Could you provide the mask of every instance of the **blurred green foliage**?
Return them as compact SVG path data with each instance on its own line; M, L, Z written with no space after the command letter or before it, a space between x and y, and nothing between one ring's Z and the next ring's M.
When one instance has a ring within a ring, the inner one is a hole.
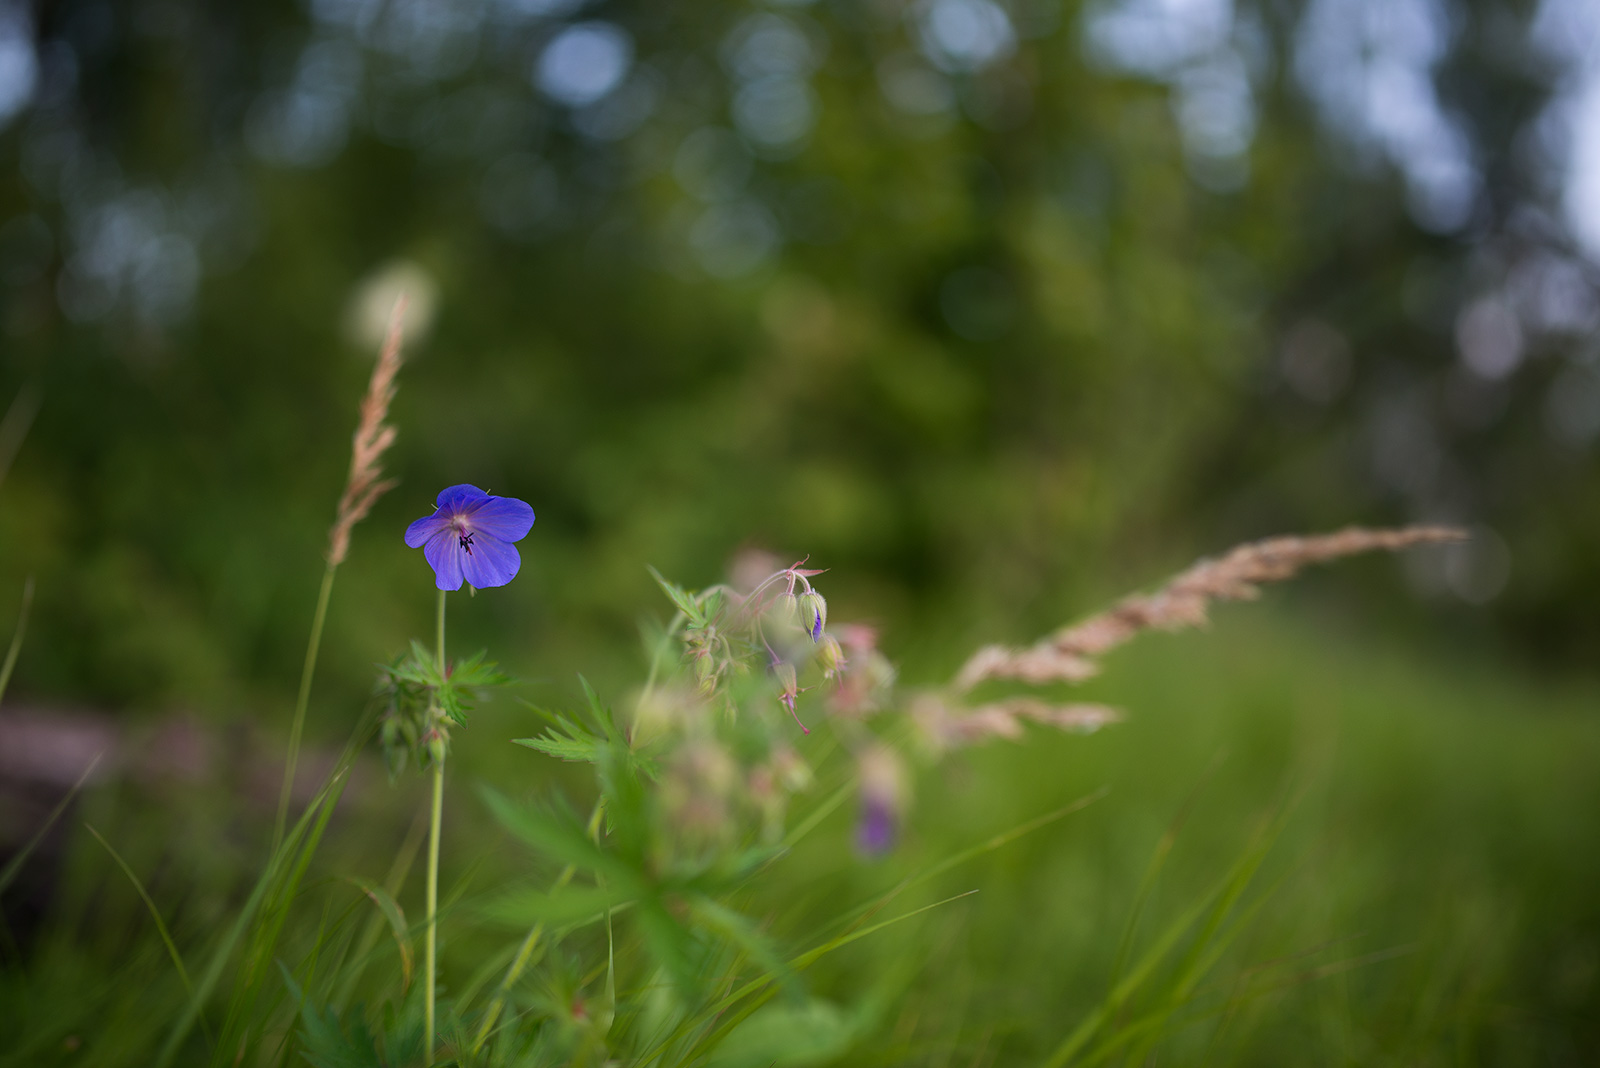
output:
M476 625L527 673L565 672L618 647L651 594L645 563L701 585L743 544L806 555L844 575L838 614L890 622L889 648L913 657L991 636L1024 637L1194 554L1243 537L1359 521L1442 518L1484 525L1484 538L1413 585L1457 605L1463 637L1493 619L1540 657L1587 648L1599 571L1585 339L1595 273L1558 222L1557 158L1520 149L1561 84L1544 11L1477 0L1396 5L1391 26L1361 3L1158 5L1041 0L679 5L462 0L230 5L66 0L36 12L33 102L0 135L5 393L36 388L43 405L0 497L0 590L38 575L37 640L18 672L20 692L114 704L282 713L372 344L348 328L385 264L405 261L436 317L409 340L388 467L404 481L361 530L335 596L321 707L350 709L365 693L368 665L426 628L425 570L398 537L441 485L467 480L529 499L539 512L523 583L480 602ZM1465 176L1439 194L1382 118L1338 112L1340 80L1373 78L1360 49L1401 62L1427 86L1418 143L1440 167L1460 156ZM1471 340L1496 335L1495 299L1512 309L1515 352ZM555 46L579 30L595 49L562 75ZM1459 131L1467 150L1428 149L1428 131Z

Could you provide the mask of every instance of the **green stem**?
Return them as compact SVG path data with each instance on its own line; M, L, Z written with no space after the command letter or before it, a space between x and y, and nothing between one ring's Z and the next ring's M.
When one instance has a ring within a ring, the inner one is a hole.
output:
M284 775L274 827L272 848L275 853L281 843L297 769L298 757L308 702L336 569L331 563L326 569L322 581L308 641L290 735Z
M435 1033L436 939L436 924L440 831L443 788L443 763L436 762L433 769L432 784L432 795L426 892L426 910L424 987L425 1009L425 1048L430 1064L433 1056Z
M424 1048L426 1056L431 1064L435 1046L436 925L439 855L443 791L443 758L436 753L433 764L432 793L426 890L425 964L424 969L425 1039ZM445 672L445 590L438 593L436 633L436 652L438 673L442 684ZM436 706L433 711L435 728L442 717L442 709Z

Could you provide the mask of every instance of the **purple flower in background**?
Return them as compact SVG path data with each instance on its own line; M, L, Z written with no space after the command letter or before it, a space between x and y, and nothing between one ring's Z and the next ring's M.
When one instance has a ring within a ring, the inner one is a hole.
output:
M857 848L867 856L876 858L892 850L898 835L898 814L886 798L864 798L857 828Z
M463 484L446 488L437 496L435 513L411 523L404 534L407 546L423 548L426 561L436 574L436 587L446 591L459 590L464 580L476 589L507 585L520 570L520 555L512 543L525 538L536 518L530 505L518 499L490 495L472 485Z
M857 846L861 853L869 857L882 856L895 846L907 799L904 770L898 755L883 745L873 745L857 755L860 810L857 828Z

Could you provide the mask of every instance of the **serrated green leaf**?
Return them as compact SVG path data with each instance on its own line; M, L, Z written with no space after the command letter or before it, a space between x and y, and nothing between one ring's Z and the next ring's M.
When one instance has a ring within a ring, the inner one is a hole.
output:
M651 574L662 590L679 610L687 617L692 626L705 626L706 619L700 607L686 590L667 580L653 567L647 567Z
M573 762L595 763L600 759L601 745L597 740L571 736L563 737L552 731L547 731L544 735L534 738L513 739L514 744L522 745L564 761Z

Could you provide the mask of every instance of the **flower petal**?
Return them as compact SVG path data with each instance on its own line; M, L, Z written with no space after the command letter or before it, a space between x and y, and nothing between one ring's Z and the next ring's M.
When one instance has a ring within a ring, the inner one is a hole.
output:
M404 540L407 546L413 548L421 547L440 530L449 527L451 517L437 513L418 519L407 527Z
M507 543L519 541L528 534L535 519L534 511L527 503L514 498L495 496L490 496L469 516L472 529L489 535Z
M424 546L424 553L427 563L436 571L436 588L449 591L459 590L463 580L463 553L459 537L447 527L430 537Z
M477 487L469 484L458 484L442 490L436 499L438 509L454 514L472 511L477 504L489 499L489 495Z
M489 534L480 531L476 533L471 546L460 551L460 568L467 582L479 589L502 586L510 582L520 570L520 555L515 547Z

